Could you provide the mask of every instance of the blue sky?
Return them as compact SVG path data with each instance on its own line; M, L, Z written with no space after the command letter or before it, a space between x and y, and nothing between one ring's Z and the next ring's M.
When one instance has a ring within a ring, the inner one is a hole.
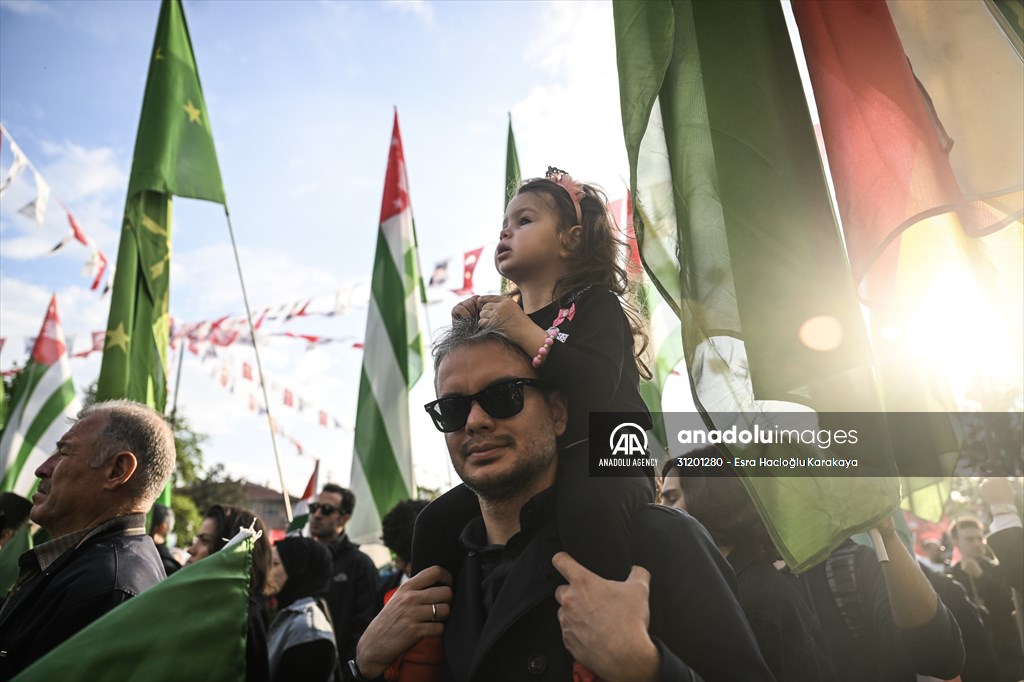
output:
M418 2L186 2L185 8L251 301L255 309L314 297L314 309L328 307L336 290L368 282L373 260L393 108L398 109L423 267L495 241L501 218L507 117L511 111L524 175L538 175L551 163L604 186L613 198L623 195L628 174L620 124L610 3ZM116 253L130 162L159 5L155 2L38 2L0 0L0 120L49 184L112 261ZM6 337L0 368L25 360L23 338L36 335L51 291L57 293L66 335L74 335L76 351L88 345L88 333L105 328L108 300L87 289L91 281L80 273L89 252L73 243L53 257L44 254L68 232L63 211L52 201L42 229L16 211L36 195L28 171L4 194L0 210L0 335ZM318 455L329 478L346 484L351 461L352 433L317 425L317 408L349 425L353 424L361 354L345 342L309 349L300 341L273 337L260 349L269 376L279 388L289 387L316 407L303 413L282 406L280 389L270 400L284 431L304 445L303 456L285 439L280 445L288 487L299 494ZM225 463L235 474L278 487L266 422L249 413L247 397L253 385L238 381L233 395L210 376L225 367L239 380L242 361L252 362L251 348L235 347L216 364L186 354L178 409L210 437L206 460ZM175 199L171 315L182 321L199 321L244 311L223 211L216 205ZM418 406L432 398L431 376L425 375L413 393L414 460L419 481L433 487L448 484L444 443ZM341 317L295 320L271 330L362 340L366 309L357 304ZM82 387L96 378L99 354L71 361L76 383ZM440 291L428 312L432 330L442 325L456 296ZM488 247L476 279L481 290L496 285ZM12 158L7 139L0 150L0 172L6 173Z

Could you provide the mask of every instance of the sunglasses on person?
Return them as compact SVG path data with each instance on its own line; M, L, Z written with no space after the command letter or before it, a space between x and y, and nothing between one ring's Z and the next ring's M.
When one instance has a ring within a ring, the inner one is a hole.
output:
M436 428L441 432L450 433L462 429L466 424L474 401L491 417L499 419L509 418L521 412L524 406L524 387L529 386L548 391L549 386L542 381L526 378L516 378L497 382L472 395L458 395L441 398L427 404L423 407L431 417Z
M329 504L313 503L308 506L310 515L319 512L326 516L329 516L337 512L344 514L348 513L343 509Z

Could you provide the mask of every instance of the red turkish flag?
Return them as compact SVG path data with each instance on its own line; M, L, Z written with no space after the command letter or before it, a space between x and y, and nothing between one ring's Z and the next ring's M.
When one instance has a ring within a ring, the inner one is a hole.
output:
M385 182L380 221L382 223L408 209L410 205L408 190L408 183L400 134L397 113L396 109L394 117L393 133L390 150Z
M56 298L54 294L51 298L42 327L38 336L35 340L31 355L34 362L38 364L50 366L66 353L66 347L56 305Z
M464 276L462 288L453 292L459 295L469 295L473 293L473 277L475 269L479 260L484 247L482 247L466 252L463 258Z

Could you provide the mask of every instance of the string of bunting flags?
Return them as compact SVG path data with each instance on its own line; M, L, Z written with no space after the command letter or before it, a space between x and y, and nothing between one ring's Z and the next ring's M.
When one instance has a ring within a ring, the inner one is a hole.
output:
M240 362L222 356L211 346L203 356L202 361L215 360L210 365L209 374L216 384L229 391L232 395L241 396L245 400L249 411L261 416L266 413L266 406L256 387L255 378L252 364L244 360ZM275 396L280 396L282 406L293 409L295 414L304 415L314 418L317 425L324 428L340 429L349 433L353 433L353 427L346 424L312 401L306 399L292 388L288 387L273 379L268 379L268 392ZM278 416L271 419L271 426L276 434L291 444L301 456L310 454L299 440L282 426L280 421L281 411L275 411Z
M0 122L0 147L5 139L13 155L13 161L6 174L0 182L0 197L10 187L26 168L32 171L37 194L34 199L16 212L34 221L38 227L42 227L51 198L65 212L69 227L69 233L59 242L49 250L48 254L55 254L72 241L76 241L92 251L85 264L83 274L92 278L91 290L97 290L104 279L104 275L108 275L102 291L104 295L110 290L110 283L107 258L92 238L85 234L77 220L65 204L52 190L50 185L38 169L27 157L4 126Z

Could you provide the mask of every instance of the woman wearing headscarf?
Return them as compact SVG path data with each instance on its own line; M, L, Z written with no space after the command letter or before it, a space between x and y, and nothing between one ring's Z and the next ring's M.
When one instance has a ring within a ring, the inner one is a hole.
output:
M310 538L292 536L279 541L272 547L271 580L277 589L278 612L271 623L268 634L270 677L272 682L301 679L310 682L326 682L340 673L334 631L328 616L329 610L323 599L332 577L332 556L325 546Z

